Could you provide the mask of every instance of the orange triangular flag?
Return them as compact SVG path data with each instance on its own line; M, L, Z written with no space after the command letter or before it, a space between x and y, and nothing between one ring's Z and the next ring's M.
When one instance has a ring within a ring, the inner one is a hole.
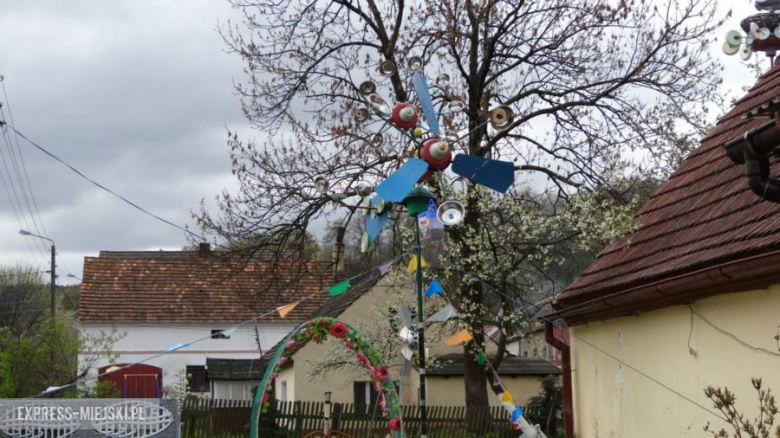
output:
M297 302L277 308L277 312L278 311L281 318L285 318L298 304L298 302Z
M470 333L467 329L463 329L446 340L444 342L445 345L452 346L458 345L472 339L472 335Z

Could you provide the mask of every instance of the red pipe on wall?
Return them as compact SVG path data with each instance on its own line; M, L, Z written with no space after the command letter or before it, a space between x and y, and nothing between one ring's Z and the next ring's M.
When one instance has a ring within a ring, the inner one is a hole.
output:
M549 320L545 320L545 339L548 345L557 349L561 352L562 370L563 413L565 438L574 438L574 425L573 402L572 389L570 348L569 344L555 336L553 323Z

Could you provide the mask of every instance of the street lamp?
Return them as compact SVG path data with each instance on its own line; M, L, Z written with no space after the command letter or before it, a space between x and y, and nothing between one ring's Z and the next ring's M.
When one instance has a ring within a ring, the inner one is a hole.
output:
M36 237L51 242L51 268L50 272L51 276L51 317L53 321L55 317L55 290L56 286L55 283L56 275L55 270L56 266L55 257L55 243L52 239L32 233L26 230L20 230L19 234L26 236Z
M325 400L324 407L324 411L323 432L324 436L329 435L331 426L332 405L331 400L332 391L327 391L324 395Z

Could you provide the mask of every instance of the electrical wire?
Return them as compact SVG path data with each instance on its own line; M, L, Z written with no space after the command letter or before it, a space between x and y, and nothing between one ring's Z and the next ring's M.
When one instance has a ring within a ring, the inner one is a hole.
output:
M95 380L126 369L136 365L142 364L162 356L181 350L208 339L212 339L212 336L228 332L232 332L243 326L257 321L268 316L280 312L278 307L253 318L243 321L228 328L215 333L211 333L207 335L188 342L176 344L167 348L165 351L149 356L140 360L123 366L116 369L92 376L86 376L65 385L57 387L53 387L41 393L25 398L27 400L49 395L60 392L64 390L90 381ZM393 264L410 252L408 252L352 276L342 281L346 281L351 282L367 274L374 273L379 267L389 263ZM280 307L288 306L292 304L299 304L311 299L320 294L329 290L329 288L324 288L292 303L286 304Z
M694 308L690 305L687 307L690 309L692 316L695 315L703 321L721 333L731 338L740 344L753 350L769 354L776 357L780 357L780 353L769 350L764 348L751 345L739 338L735 335L715 325L693 309ZM689 348L690 350L690 343Z
M64 165L78 175L92 184L119 199L134 208L151 217L168 225L176 228L206 243L206 238L193 232L186 228L165 219L147 210L123 196L90 178L80 171L30 139L13 127L11 128L16 134L47 155Z
M678 391L646 373L620 359L598 346L567 330L570 336L587 345L602 354L608 357L652 382L694 405L706 412L726 422L727 419ZM496 293L508 299L516 304L521 304L521 312L526 314L530 307L534 307L537 312L543 311L542 307L530 302L523 303L513 297L494 287L479 276L468 271L449 261L443 261L451 266L456 270L464 274L472 277ZM560 328L567 329L569 328L543 315L537 315L537 317Z
M5 172L0 169L0 180L4 188L18 225L22 229L30 229L29 224L23 210L9 169L5 157L2 146L0 148L0 156ZM25 241L28 248L35 258L42 255L41 251L40 242L35 238L33 244L38 252L33 251L30 242L30 236L25 236ZM7 128L3 128L3 141L6 141L5 133Z

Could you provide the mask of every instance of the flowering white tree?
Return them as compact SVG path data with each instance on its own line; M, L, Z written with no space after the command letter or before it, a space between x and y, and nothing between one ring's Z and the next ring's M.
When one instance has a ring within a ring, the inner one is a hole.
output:
M706 51L713 31L720 25L713 0L669 0L661 9L656 2L629 0L490 0L486 1L374 0L230 0L246 14L242 23L222 29L228 47L246 61L246 80L237 86L248 121L271 136L263 143L242 140L235 132L228 135L234 171L239 182L238 193L222 193L220 215L199 214L200 225L227 240L249 241L260 235L256 250L287 250L318 217L339 215L336 205L315 190L315 177L352 185L360 180L379 182L420 147L376 138L384 122L378 117L359 123L350 113L367 104L357 85L370 78L385 101L404 102L412 99L408 58L421 56L428 77L441 77L433 91L435 106L455 109L440 120L445 130L465 137L450 146L459 153L515 162L516 184L507 197L499 197L445 172L430 180L437 196L462 201L468 209L462 224L448 229L448 249L458 265L516 296L528 298L534 276L541 276L565 254L561 248L592 248L624 229L633 207L626 181L643 181L649 175L664 175L704 127L708 108L718 100L719 66ZM510 302L498 300L473 278L457 280L452 269L440 274L452 280L449 291L465 312L460 322L474 334L474 341L466 345L466 405L485 406L488 402L484 372L473 358L473 345L484 345L483 325L496 324L508 330L510 320L519 316ZM486 124L491 108L508 105L516 116L500 131ZM397 68L385 76L375 73L378 63L392 61ZM492 310L496 304L505 309L497 322Z

